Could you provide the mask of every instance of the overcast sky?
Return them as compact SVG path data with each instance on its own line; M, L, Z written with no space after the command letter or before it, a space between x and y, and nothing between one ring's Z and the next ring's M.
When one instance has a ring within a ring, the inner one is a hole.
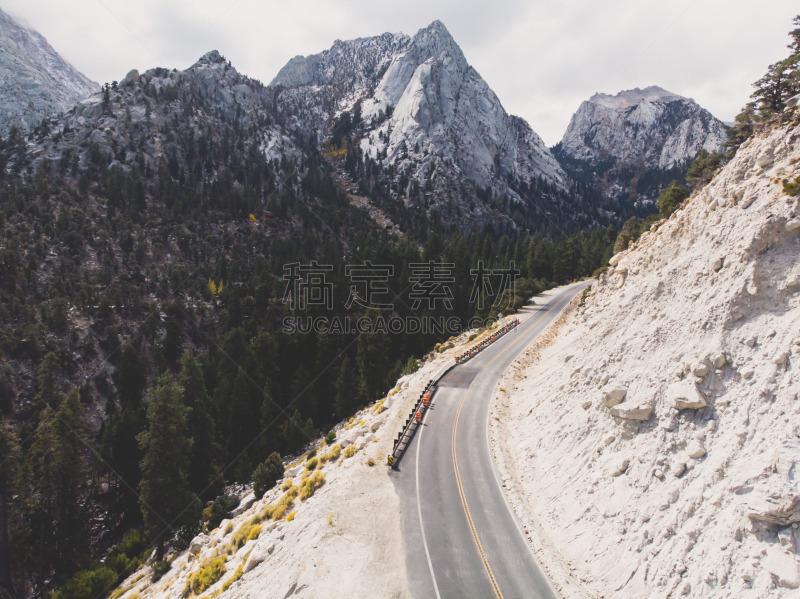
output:
M492 87L507 110L528 120L549 146L558 142L579 103L597 91L609 93L653 84L692 98L723 120L731 121L751 93L751 83L760 77L770 63L785 57L792 17L800 12L796 0L517 0L395 0L287 1L261 0L81 0L0 0L1 7L43 34L58 52L85 74L99 83L120 79L133 67L141 71L154 66L185 68L210 49L218 49L239 71L268 83L291 56L317 53L329 47L333 41L400 31L412 34L435 19L443 21L474 67Z

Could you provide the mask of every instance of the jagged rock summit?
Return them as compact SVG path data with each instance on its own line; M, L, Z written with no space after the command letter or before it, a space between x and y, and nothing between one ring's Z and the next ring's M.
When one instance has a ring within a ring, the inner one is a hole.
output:
M468 61L442 22L435 21L412 36L388 33L374 37L338 42L321 54L292 58L271 83L286 89L282 96L288 105L299 106L306 124L311 123L320 144L324 144L337 120L345 116L352 125L352 146L347 150L380 166L386 200L407 210L423 206L428 215L483 227L489 222L513 228L523 224L529 227L590 221L568 195L569 179L543 142L524 120L508 114L495 94ZM378 190L368 173L352 168L353 178L370 192Z
M56 52L42 35L22 25L0 9L0 134L6 135L12 126L27 130L39 124L42 118L66 111L79 101L99 90L100 86L79 72Z
M615 95L597 93L582 103L572 118L563 138L554 151L570 173L579 178L591 180L598 185L607 197L627 201L652 200L662 186L672 178L681 178L700 149L712 152L721 151L727 138L726 126L694 101L656 86L622 91Z

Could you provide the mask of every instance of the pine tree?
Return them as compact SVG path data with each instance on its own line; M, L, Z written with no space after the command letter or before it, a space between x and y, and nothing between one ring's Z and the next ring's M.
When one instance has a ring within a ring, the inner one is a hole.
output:
M209 477L213 470L214 455L218 453L218 449L215 439L215 423L209 412L209 400L203 375L200 365L191 353L186 352L181 360L182 368L179 382L182 389L182 403L191 410L188 417L188 434L193 440L188 477L189 487L194 492L200 494L213 482Z
M284 474L284 467L281 457L276 451L269 455L267 459L257 467L253 474L253 491L257 499L261 499L266 491L274 485Z
M70 570L77 560L84 545L81 526L82 518L79 497L83 471L80 452L85 429L81 416L82 411L78 391L72 390L56 411L47 405L42 412L17 485L25 499L25 510L31 535L32 548L36 553L29 556L35 565L37 578L41 584L52 568L62 573Z
M388 358L389 342L384 332L380 331L376 332L371 331L367 328L359 334L357 345L357 362L359 370L361 395L368 401L375 400L385 384L389 366ZM374 309L368 309L365 314L364 320L370 319L374 322L380 315L380 312Z
M673 180L659 195L657 201L657 206L662 217L667 217L675 211L678 207L689 195L689 191L677 181Z
M139 502L146 527L153 536L156 543L156 561L162 561L165 551L165 543L168 531L176 529L182 524L182 517L197 498L190 490L188 484L189 463L193 442L188 433L188 419L190 411L182 402L183 391L169 374L165 372L148 392L147 429L141 432L137 437L144 456L141 463L142 478L139 487L140 495Z
M17 462L19 455L19 449L16 436L10 426L4 421L0 421L0 593L9 597L14 596L10 576L9 513L10 485L14 478L17 468Z
M342 418L354 412L359 400L359 395L357 375L352 361L349 356L345 356L341 364L335 386L335 410L338 418Z

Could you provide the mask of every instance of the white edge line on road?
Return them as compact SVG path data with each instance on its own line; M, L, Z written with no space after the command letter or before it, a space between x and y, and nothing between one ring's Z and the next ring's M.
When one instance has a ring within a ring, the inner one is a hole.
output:
M430 410L425 410L425 416L420 426L415 463L416 491L416 495L419 521L422 539L428 565L432 580L435 593L437 599L441 599L427 543L426 538L421 510L420 488L419 481L419 457L422 438L422 430Z
M497 484L507 508L510 514L525 545L528 549L541 570L547 583L555 597L559 596L552 584L552 582L536 556L536 554L525 536L522 524L512 508L502 487L502 482L493 456L490 435L490 421L487 410L486 429L486 441L490 459ZM543 333L558 317L567 308L574 297L573 295L570 299L546 326L542 330ZM502 378L520 354L518 354L497 381L493 390L492 395L494 395ZM524 346L523 351L538 338L540 333L530 341L532 342ZM491 408L492 398L490 398L489 405L489 409ZM557 295L554 300L561 299Z

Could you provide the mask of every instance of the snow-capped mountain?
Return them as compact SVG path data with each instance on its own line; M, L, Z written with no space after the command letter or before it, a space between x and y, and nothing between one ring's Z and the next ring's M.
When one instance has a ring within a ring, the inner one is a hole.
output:
M79 101L99 90L100 86L79 72L61 57L39 33L23 26L0 9L0 134L5 135L13 125L26 130L38 125L42 118L66 111Z
M572 118L563 138L553 151L567 169L578 178L594 179L608 199L650 200L661 185L671 178L681 178L691 161L702 148L710 152L720 152L727 137L725 125L693 100L667 91L656 86L622 91L615 95L597 93L582 104Z
M592 221L569 194L569 179L543 142L524 120L508 114L492 90L469 63L443 24L437 20L413 36L389 34L336 43L321 54L291 59L270 84L283 90L280 95L283 105L294 112L297 127L311 127L321 147L332 141L347 148L346 164L352 175L373 200L405 212L422 210L427 218L444 221L446 225L464 227L537 228L568 227Z

